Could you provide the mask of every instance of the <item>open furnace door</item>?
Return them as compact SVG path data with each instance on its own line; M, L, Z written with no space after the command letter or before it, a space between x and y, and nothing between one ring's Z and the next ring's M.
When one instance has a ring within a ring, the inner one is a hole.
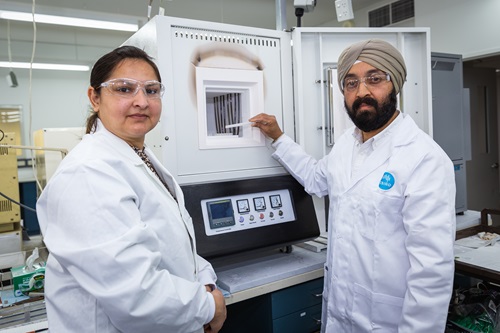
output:
M245 123L249 118L262 112L273 114L286 132L294 136L290 34L285 32L160 16L156 16L124 44L140 46L156 59L166 88L163 100L163 110L160 125L146 138L148 143L180 184L207 182L284 174L285 170L271 156L269 142L258 130ZM243 122L241 126L232 126Z

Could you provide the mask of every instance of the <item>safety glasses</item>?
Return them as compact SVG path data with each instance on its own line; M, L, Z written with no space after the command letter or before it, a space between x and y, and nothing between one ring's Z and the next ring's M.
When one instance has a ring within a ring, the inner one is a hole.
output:
M165 90L165 86L160 82L155 80L143 81L139 81L134 79L124 78L117 78L104 82L99 86L106 88L109 93L113 95L119 96L125 98L131 98L137 95L137 94L141 89L146 97L150 99L158 99L162 97Z
M346 78L342 83L342 90L349 92L356 91L362 82L368 89L375 88L385 82L390 81L390 74L385 73L383 74L372 74L369 76L361 78Z

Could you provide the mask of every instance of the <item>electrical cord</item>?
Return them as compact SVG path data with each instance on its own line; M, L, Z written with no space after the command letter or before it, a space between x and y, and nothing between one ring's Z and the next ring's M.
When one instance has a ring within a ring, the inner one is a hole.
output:
M32 5L32 11L33 33L33 38L32 51L30 63L29 74L29 109L28 107L29 113L29 122L28 126L29 130L29 141L32 146L33 144L33 137L32 135L33 131L32 126L33 128L32 120L33 116L32 107L32 79L33 65L35 54L36 49L37 33L37 28L35 18L35 4L36 6L35 0L33 0ZM35 176L35 181L38 188L41 192L43 190L42 186L37 176L35 168L36 163L35 162L35 157L32 151L31 153L32 167L32 171Z
M147 20L149 21L151 17L152 5L153 0L149 0L148 11L147 16Z
M8 44L8 55L9 63L11 67L10 66L10 71L12 71L12 61L11 46L10 29L10 20L7 20L7 26Z
M17 201L11 198L4 194L5 193L0 192L0 196L1 196L14 203L26 209L36 213L36 210Z
M160 16L164 16L165 12L165 7L163 5L163 1L165 0L160 0L159 6L159 10L158 13Z

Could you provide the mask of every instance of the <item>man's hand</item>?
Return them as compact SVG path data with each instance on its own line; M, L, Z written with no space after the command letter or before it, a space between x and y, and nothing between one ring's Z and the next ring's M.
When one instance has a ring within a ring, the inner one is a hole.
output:
M252 127L257 127L261 130L263 134L270 138L274 140L278 139L283 133L278 124L275 116L266 114L265 113L261 113L249 119L250 122L253 122Z

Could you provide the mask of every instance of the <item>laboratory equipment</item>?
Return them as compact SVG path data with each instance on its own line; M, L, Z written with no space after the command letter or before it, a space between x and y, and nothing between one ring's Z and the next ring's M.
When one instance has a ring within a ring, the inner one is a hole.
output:
M186 185L182 186L186 202L186 207L194 220L198 254L210 258L266 248L277 248L312 239L319 235L319 229L312 200L299 183L289 175L284 175L232 181Z
M166 90L162 100L163 108L160 124L146 136L146 142L184 189L187 209L192 215L200 255L218 256L304 241L315 237L319 218L320 234L326 230L326 217L324 201L308 196L298 196L297 184L272 185L275 179L279 184L283 177L290 177L281 165L271 157L272 149L268 140L254 127L240 124L261 112L274 115L283 131L296 140L312 156L319 158L327 154L343 131L352 125L344 110L343 98L336 81L337 60L343 49L355 42L370 38L381 38L396 46L404 56L408 70L407 82L399 101L399 109L409 114L422 129L432 135L432 113L430 77L430 41L428 28L359 28L354 29L332 28L297 28L292 31L280 31L162 16L155 16L123 44L138 46L152 56L157 62ZM313 201L315 209L305 211L296 208L305 197ZM282 203L282 219L271 220L268 214L281 211L271 206ZM266 220L261 224L250 224L251 215L256 220Z
M464 213L467 209L466 172L466 161L471 160L470 131L470 114L469 95L468 90L463 88L463 71L462 56L455 54L437 53L433 52L431 55L432 65L432 78L433 108L440 111L433 113L433 121L435 130L434 137L435 141L443 148L453 162L455 171L456 191L456 213Z
M14 144L15 140L15 135L11 132L2 132L0 134L0 184L2 184L0 191L0 232L11 231L16 229L21 219L19 206L12 202L14 201L19 202L19 184L17 166L17 154L16 149L6 148L6 145Z
M36 166L37 176L42 190L55 172L58 166L64 157L68 152L70 150L80 142L85 132L85 128L81 127L68 128L44 128L34 131L34 138L35 146L40 148L36 150Z
M20 254L22 247L21 212L19 206L12 201L19 202L20 198L16 149L7 148L7 146L16 142L15 133L2 131L0 134L0 225L0 269L4 269L12 267L11 265L17 265L23 260ZM0 285L3 279L0 274Z

